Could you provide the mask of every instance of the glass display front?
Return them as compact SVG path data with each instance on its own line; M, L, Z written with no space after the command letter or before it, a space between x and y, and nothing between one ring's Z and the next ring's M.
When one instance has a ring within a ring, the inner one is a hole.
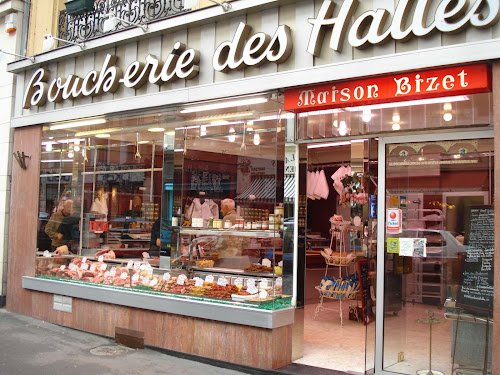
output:
M38 243L37 276L73 282L81 282L203 299L227 301L268 309L291 306L293 263L293 222L285 219L293 214L294 191L285 192L285 140L287 129L293 129L293 116L282 112L281 98L276 94L262 95L104 118L47 125L43 130Z

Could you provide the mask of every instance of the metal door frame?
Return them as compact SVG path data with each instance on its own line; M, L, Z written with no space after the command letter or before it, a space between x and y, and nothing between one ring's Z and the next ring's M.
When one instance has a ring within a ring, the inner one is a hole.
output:
M448 140L477 139L494 138L494 130L490 128L485 130L462 131L460 132L452 131L444 133L429 133L413 135L406 135L379 137L378 156L378 182L377 215L377 262L376 273L378 277L376 279L376 294L377 298L376 305L375 350L375 374L388 375L393 375L396 373L383 370L384 316L384 288L385 234L385 197L386 145L398 143L441 141Z

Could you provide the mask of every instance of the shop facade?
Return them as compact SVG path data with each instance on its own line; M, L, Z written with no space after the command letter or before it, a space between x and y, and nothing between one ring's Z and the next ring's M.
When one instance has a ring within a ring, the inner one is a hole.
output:
M307 354L308 307L320 321L323 309L337 302L334 331L348 329L349 297L361 303L358 333L365 346L356 353L364 361L356 371L408 373L427 368L428 352L412 353L412 326L416 319L430 319L428 305L447 312L446 335L442 372L481 366L448 359L459 357L463 313L473 335L488 326L487 335L476 338L487 368L496 373L498 348L482 343L499 336L493 322L498 298L493 300L493 263L496 203L496 139L499 76L499 2L448 3L401 2L389 8L381 2L313 2L233 1L230 13L214 7L150 24L147 31L131 29L87 41L85 49L65 47L8 65L17 78L14 148L31 156L24 168L13 166L10 225L7 308L40 319L113 337L118 327L143 332L145 344L259 368L280 368ZM67 233L61 242L45 236L53 213L64 207L71 200L73 225L64 222ZM325 262L335 269L352 253L353 264L333 275L353 288L343 292L326 290ZM308 186L314 172L334 173L345 166L350 170L327 182L327 198ZM469 268L474 235L481 230L489 235L478 244L485 269ZM224 199L235 201L238 221L225 219ZM471 292L465 276L487 283ZM53 257L53 250L65 244L71 254ZM461 235L466 247L447 253ZM386 313L397 312L402 319L390 321ZM340 254L320 255L326 247ZM324 366L313 358L306 364ZM237 345L244 336L246 349Z

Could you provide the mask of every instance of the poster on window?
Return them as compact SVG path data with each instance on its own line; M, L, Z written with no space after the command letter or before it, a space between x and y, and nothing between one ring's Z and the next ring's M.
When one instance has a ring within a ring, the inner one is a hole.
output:
M402 211L403 210L399 209L389 208L391 209L387 209L386 224L386 232L392 234L397 233L401 233L402 231Z

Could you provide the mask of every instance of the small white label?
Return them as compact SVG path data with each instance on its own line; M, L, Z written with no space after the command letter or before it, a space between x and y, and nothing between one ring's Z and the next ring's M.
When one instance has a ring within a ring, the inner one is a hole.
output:
M144 277L142 282L143 284L144 285L148 285L150 281L149 277Z
M111 272L107 271L104 273L104 277L106 278L110 277L110 273Z
M73 271L77 269L77 267L74 263L70 263L68 267L69 267L69 269Z
M105 263L100 266L101 271L105 271L107 267L107 263L106 265Z
M65 265L61 265L60 268L60 270L65 270L66 266Z
M247 280L247 286L255 286L255 279L250 278L248 279Z
M267 291L263 290L264 291L260 291L259 294L259 298L261 299L265 299L269 296L268 295Z
M139 281L139 277L140 275L136 273L136 275L135 273L132 277L132 281L136 282Z
M90 271L93 272L96 270L96 265L94 264L93 263L90 267Z
M217 281L217 283L220 287L221 286L225 287L227 284L227 279L223 277L219 277Z
M251 285L247 287L247 292L251 294L256 294L258 292L257 288L253 285Z
M86 263L87 259L85 256L82 260L82 263Z
M110 275L111 277L115 277L116 275L116 269L114 266L110 271Z
M86 263L82 263L81 265L81 269L83 270L87 270L89 269L89 265Z
M126 272L122 272L120 276L121 279L125 280L127 278L128 274Z
M136 268L140 268L141 263L139 262L134 262L134 266L132 267Z
M185 275L180 275L177 279L177 284L180 285L184 285L184 283L187 278Z
M266 279L260 279L259 286L262 288L267 288L268 286L268 280Z
M213 283L214 279L213 275L208 275L207 277L206 275L205 281L211 283Z
M271 263L272 264L270 260L268 259L263 259L262 261L262 265L267 267L271 267Z
M98 262L103 262L104 260L104 256L102 255L101 254L98 258Z
M148 252L143 252L142 255L144 259L149 259L150 257Z
M52 255L48 250L45 250L43 254L44 257L49 257L49 259Z
M234 285L238 286L242 286L243 284L243 279L241 278L236 278L234 282Z
M170 273L166 272L168 273L164 273L163 276L163 280L168 281L169 281L171 277Z
M128 261L127 266L128 270L129 269L133 268L133 261Z
M152 278L153 274L153 270L147 270L147 276L151 278Z
M147 270L146 269L146 265L145 264L141 264L140 267L139 267L141 271Z
M278 264L279 267L282 267L283 265L283 261L280 261Z
M203 279L197 277L196 279L195 277L195 286L198 287L202 287L204 283Z
M278 286L282 285L283 281L284 280L280 277L276 279L276 285L278 285Z
M153 278L150 283L150 287L154 287L158 282L158 279L157 278Z

